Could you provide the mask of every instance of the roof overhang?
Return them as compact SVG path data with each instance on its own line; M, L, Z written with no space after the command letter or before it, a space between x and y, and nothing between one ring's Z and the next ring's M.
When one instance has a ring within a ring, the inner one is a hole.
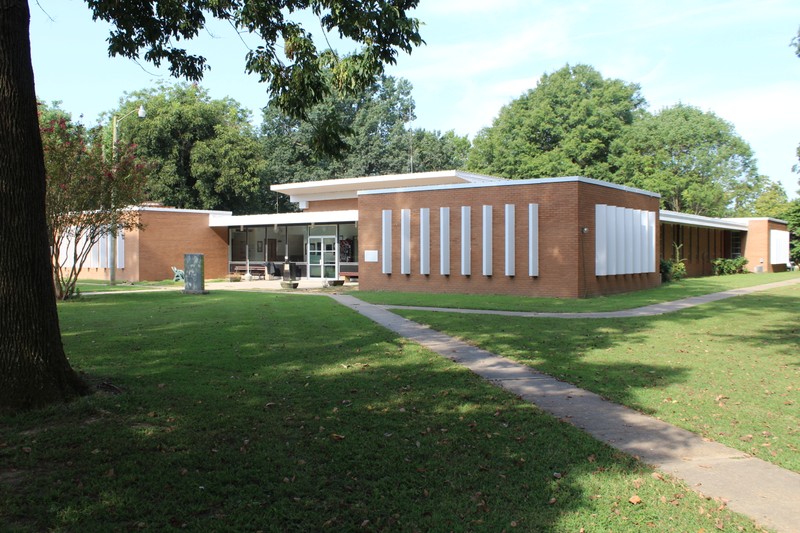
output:
M671 211L665 210L661 210L659 219L663 223L679 224L679 225L743 231L748 231L748 226L746 219L738 219L740 220L716 218Z
M505 179L453 170L442 171L337 179L273 185L269 188L273 191L289 195L292 202L298 202L357 198L358 191L426 186L436 186L456 184L505 182Z
M305 212L247 215L211 215L209 225L215 227L259 226L280 225L322 224L345 223L354 223L358 221L358 210L342 210L338 211Z

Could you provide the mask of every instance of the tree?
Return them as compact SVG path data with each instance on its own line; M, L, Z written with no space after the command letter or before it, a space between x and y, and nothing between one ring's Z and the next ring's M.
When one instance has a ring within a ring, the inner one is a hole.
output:
M705 112L693 107L679 104L652 115L646 115L634 122L613 145L610 163L618 169L612 178L615 182L660 193L662 208L707 216L723 216L730 213L747 213L766 182L765 178L759 176L750 146L736 134L733 126L710 112Z
M532 178L577 175L606 180L610 178L612 172L607 161L611 144L633 121L636 114L645 104L637 85L613 79L604 79L598 71L587 65L568 66L543 76L536 87L503 108L491 126L481 131L475 138L468 165L469 170L510 178Z
M195 37L204 27L207 16L230 22L236 29L255 33L264 43L247 55L245 67L266 82L278 105L297 117L327 94L328 87L320 74L322 65L330 65L336 74L335 81L343 90L356 90L369 84L382 72L384 64L393 63L399 50L408 52L421 43L418 20L408 17L408 11L416 7L418 0L386 0L364 3L341 0L267 0L260 2L201 0L186 3L175 0L151 0L136 5L116 0L87 0L95 19L103 19L112 25L108 51L113 55L143 59L158 64L165 61L174 75L198 81L206 67L206 59L177 46ZM38 121L29 36L30 14L28 0L0 0L0 242L4 243L0 252L0 409L23 409L67 399L86 392L87 388L70 367L61 343L49 255L45 203L45 168ZM331 52L319 51L303 26L289 18L295 12L309 7L327 31L338 29L340 35L365 46L360 52L341 60Z
M776 182L770 181L763 189L762 193L757 197L753 203L753 212L749 215L760 217L782 218L790 206L786 192L782 185Z
M463 167L470 144L466 137L459 137L452 132L444 133L408 129L405 124L414 118L414 103L411 93L412 88L407 80L384 76L381 81L354 97L334 93L310 109L306 120L293 119L274 107L265 109L262 130L262 140L268 160L268 181L272 183L341 178L417 171L440 170ZM321 153L310 148L317 131L328 128L347 132L337 153L332 155Z
M120 115L135 109L142 103L147 107L146 120L125 121L120 127L122 136L138 144L138 152L153 165L147 185L149 199L180 208L235 210L239 213L253 213L263 209L266 163L254 130L249 122L250 113L232 98L212 99L206 90L195 84L175 84L133 92L125 97L116 113Z
M780 218L788 222L788 229L790 232L790 259L796 264L800 264L800 199L796 199L789 203Z
M41 132L46 170L46 208L51 259L56 298L64 300L73 296L78 277L92 249L115 227L119 230L128 230L139 227L138 213L128 208L144 201L145 167L135 157L133 145L119 147L106 158L100 130L87 131L64 116L47 120L46 115L54 115L46 110L42 114Z

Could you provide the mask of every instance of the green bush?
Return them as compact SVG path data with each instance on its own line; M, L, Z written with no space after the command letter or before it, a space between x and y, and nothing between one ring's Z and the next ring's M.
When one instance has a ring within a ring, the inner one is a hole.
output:
M712 261L714 275L729 275L748 272L746 268L748 261L744 256L731 259L725 258L718 258Z
M660 271L662 279L662 282L677 281L681 280L687 277L687 272L685 263L681 260L677 261L670 259L661 259L660 264Z

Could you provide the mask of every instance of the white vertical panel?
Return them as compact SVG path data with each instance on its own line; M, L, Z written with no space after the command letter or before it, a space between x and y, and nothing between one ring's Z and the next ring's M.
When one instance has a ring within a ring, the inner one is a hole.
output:
M538 204L528 204L528 252L529 276L534 277L539 276L539 238L538 240L539 228Z
M461 274L467 276L471 275L471 206L461 206Z
M109 246L107 237L105 235L99 239L97 246L98 245L100 251L99 254L99 262L100 268L104 268L104 269L109 267L108 255L108 250Z
M515 259L516 255L515 248L515 204L505 204L505 211L505 276L515 276Z
M606 206L606 227L607 249L607 275L614 275L619 274L617 258L617 240L616 207L610 206Z
M640 262L641 268L638 272L643 273L648 272L649 263L648 258L648 251L649 231L648 227L649 221L648 211L641 210L640 213L639 223L640 239L641 243L640 248Z
M411 209L401 209L401 274L411 274L411 253L410 249L411 245Z
M440 272L443 275L450 275L450 207L441 207L440 210Z
M603 276L607 275L608 262L607 261L607 242L606 219L606 210L607 206L603 204L597 204L595 207L595 276Z
M647 272L653 273L657 271L656 268L656 233L658 229L656 222L656 213L650 210L648 213L648 267Z
M770 230L770 255L769 260L770 264L788 264L790 261L790 240L788 231L772 229L774 230Z
M626 267L625 248L626 244L625 237L625 209L618 207L614 207L616 223L615 229L616 233L616 254L617 274L625 274Z
M125 269L125 235L123 230L119 230L117 236L117 269Z
M625 234L624 246L625 264L625 274L631 274L634 270L634 255L633 244L634 238L633 209L629 208L624 208L625 226L624 230Z
M430 208L420 208L420 236L419 240L420 258L420 274L425 275L430 275Z
M485 276L492 276L492 261L493 257L492 250L492 228L493 224L492 217L492 205L484 205L482 208L482 274Z
M642 272L642 261L641 263L643 245L642 241L641 220L641 210L632 210L632 230L631 251L633 262L631 273L637 274Z
M100 250L96 243L92 248L90 253L91 259L90 267L95 268L100 268Z
M381 243L382 263L382 274L392 274L392 210L382 210L382 239Z

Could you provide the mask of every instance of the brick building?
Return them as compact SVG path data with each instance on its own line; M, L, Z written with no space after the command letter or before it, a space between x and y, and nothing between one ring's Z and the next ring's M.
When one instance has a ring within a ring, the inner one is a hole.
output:
M710 275L713 258L746 256L751 270L767 272L785 270L788 259L788 233L785 222L773 219L720 219L659 210L658 194L582 177L568 177L528 180L509 180L455 171L445 171L296 183L273 186L272 190L289 195L301 212L242 216L221 212L141 208L146 229L125 236L124 265L117 279L164 279L170 273L169 266L180 265L184 253L204 253L207 278L216 278L233 271L266 267L267 273L281 270L285 260L293 264L299 277L310 279L337 279L344 274L357 275L362 289L409 291L482 293L575 298L630 291L659 285L659 260L680 253L690 276ZM104 268L89 269L83 277L103 277Z

